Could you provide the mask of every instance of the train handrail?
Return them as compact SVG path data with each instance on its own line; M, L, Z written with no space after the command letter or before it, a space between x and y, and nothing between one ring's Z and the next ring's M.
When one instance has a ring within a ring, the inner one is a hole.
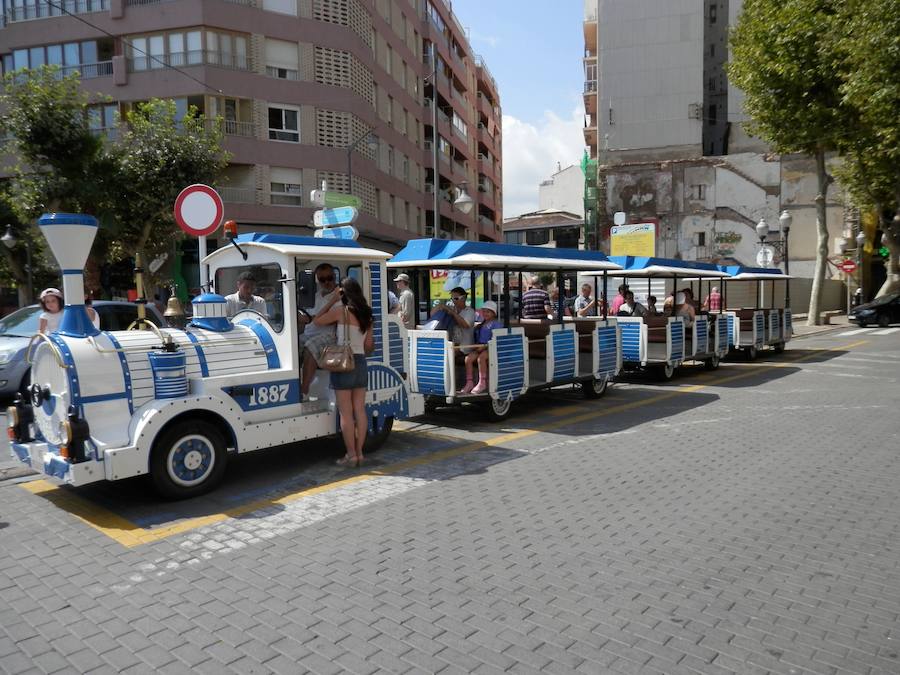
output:
M29 341L26 354L26 362L33 365L32 356L33 348L36 339L46 341L55 357L58 365L62 368L66 368L67 366L64 358L58 346L44 333L36 333Z

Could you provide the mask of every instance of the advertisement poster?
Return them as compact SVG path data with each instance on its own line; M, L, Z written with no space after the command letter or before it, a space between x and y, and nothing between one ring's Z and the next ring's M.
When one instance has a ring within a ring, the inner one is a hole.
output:
M470 294L467 303L472 306L471 288L472 276L470 270L439 270L431 269L430 274L430 296L433 305L450 302L450 292L453 288L462 287ZM476 273L476 294L474 307L478 308L483 304L484 300L483 278L482 273Z
M627 255L639 257L655 257L656 223L647 222L622 225L616 225L610 228L610 251L612 256L623 256Z

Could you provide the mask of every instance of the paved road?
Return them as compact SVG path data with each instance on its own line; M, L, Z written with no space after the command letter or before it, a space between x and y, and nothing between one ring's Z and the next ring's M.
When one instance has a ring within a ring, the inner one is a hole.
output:
M0 486L0 672L397 672L900 673L900 459L896 447L900 393L900 334L842 331L793 342L786 354L752 363L727 363L716 373L692 370L663 387L640 379L615 387L601 402L586 402L564 391L533 400L503 427L478 422L471 413L446 411L405 427L364 471L338 471L329 461L341 453L333 443L308 444L242 458L231 464L224 487L208 497L184 503L158 503L141 481L73 490L54 488L41 480Z

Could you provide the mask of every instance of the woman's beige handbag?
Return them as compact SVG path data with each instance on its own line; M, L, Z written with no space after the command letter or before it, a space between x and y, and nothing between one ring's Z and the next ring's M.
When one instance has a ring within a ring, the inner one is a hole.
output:
M355 362L354 357L350 343L349 328L349 324L347 318L348 311L346 307L344 309L344 343L337 345L332 345L325 347L322 354L321 365L322 368L331 372L349 372L354 370L355 366Z

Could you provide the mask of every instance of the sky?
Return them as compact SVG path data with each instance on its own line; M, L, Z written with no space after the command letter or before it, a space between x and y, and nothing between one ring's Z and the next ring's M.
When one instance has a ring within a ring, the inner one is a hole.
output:
M581 162L583 150L583 18L583 0L530 1L516 0L452 0L452 8L463 27L467 29L472 49L484 58L498 85L503 116L503 216L507 218L538 209L538 184L556 172L558 162L563 167Z

